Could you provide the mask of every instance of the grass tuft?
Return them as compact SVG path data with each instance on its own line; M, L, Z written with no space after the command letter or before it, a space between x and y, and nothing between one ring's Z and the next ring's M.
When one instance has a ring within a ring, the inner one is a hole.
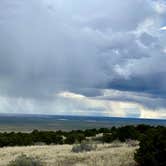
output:
M34 157L29 157L24 154L22 154L19 156L14 160L10 161L11 162L7 165L10 166L43 166L43 165L40 161L40 160Z
M91 144L93 143L83 141L81 144L77 144L73 145L72 150L72 152L78 153L81 152L86 152L94 150L96 150L97 146L96 144Z

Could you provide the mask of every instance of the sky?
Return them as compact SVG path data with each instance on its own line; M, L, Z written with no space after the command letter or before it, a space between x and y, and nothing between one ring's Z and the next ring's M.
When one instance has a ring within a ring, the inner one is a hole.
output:
M59 115L105 116L122 117L151 118L157 118L166 119L166 13L166 0L160 0L89 0L7 0L0 0L0 113L52 114Z

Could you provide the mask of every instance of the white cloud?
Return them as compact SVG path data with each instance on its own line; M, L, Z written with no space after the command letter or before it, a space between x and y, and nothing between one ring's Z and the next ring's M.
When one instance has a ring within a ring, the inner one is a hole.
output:
M156 28L156 23L154 18L153 18L147 17L149 18L144 18L146 19L142 21L144 22L140 22L137 27L135 33L137 35L141 35L142 33L153 34L151 33L155 32Z
M156 0L158 1L154 1L154 7L157 13L162 14L166 13L166 4L164 0Z
M140 111L140 118L144 118L159 119L166 119L166 110L164 109L154 110L150 110L143 108L141 108Z
M80 94L76 94L71 92L61 92L56 96L64 97L65 98L78 99L83 99L86 97Z
M4 97L0 97L0 113L24 113L31 114L35 112L39 114L44 114L67 115L82 115L101 116L122 117L126 117L149 118L158 118L162 119L166 118L165 109L159 109L157 110L152 108L148 108L141 104L137 101L131 102L123 100L119 100L120 97L131 95L130 96L136 99L139 97L129 92L123 92L115 90L104 90L103 96L99 97L88 97L78 94L71 92L65 91L67 92L61 92L54 96L54 99L47 101L43 101L25 98L16 98ZM108 101L108 96L110 98ZM146 96L145 99L146 101Z
M159 29L161 30L166 30L166 26L164 26Z

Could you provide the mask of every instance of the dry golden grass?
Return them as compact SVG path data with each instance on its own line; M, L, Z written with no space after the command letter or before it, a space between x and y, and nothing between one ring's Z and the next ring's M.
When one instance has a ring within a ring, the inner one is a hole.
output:
M29 156L35 156L40 158L40 160L44 162L46 166L134 166L135 164L134 160L133 159L134 151L135 151L137 147L128 147L127 144L121 144L121 146L116 147L111 144L103 144L105 145L100 144L95 151L79 153L75 153L71 152L72 146L73 145L61 145L39 146L17 147L10 147L0 148L0 166L5 166L10 162L8 161L14 160L19 154L23 153Z

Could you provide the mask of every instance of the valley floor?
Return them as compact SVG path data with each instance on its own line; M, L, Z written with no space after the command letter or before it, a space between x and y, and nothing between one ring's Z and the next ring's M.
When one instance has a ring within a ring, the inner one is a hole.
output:
M72 146L73 145L59 145L39 146L17 147L10 147L0 148L0 166L7 166L8 163L12 160L13 160L19 155L23 153L29 156L34 156L38 157L41 161L45 163L44 165L49 166L135 166L136 164L134 160L133 159L134 153L137 148L138 147L130 147L126 144L122 144L117 146L113 144L99 144L96 150L95 151L79 153L75 153L71 152Z

